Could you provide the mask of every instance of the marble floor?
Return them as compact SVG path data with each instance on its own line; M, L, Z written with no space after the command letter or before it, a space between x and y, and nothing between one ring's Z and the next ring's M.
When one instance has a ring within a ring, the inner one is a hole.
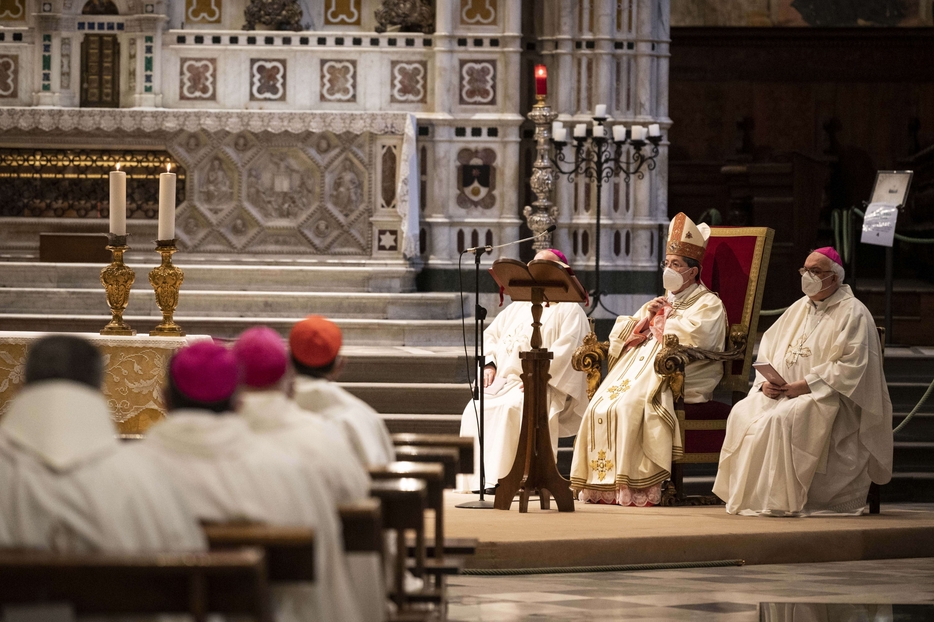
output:
M764 616L765 620L919 620L934 619L934 558L919 558L804 564L768 565L672 570L507 576L456 576L449 580L449 620L459 622L494 622L518 620L588 621L613 620L685 620L739 622L756 622L760 620L759 603L789 603L928 604L931 608L908 608L908 614L885 607L856 608L841 615L817 615L812 611L789 616L781 607L772 607L772 617Z

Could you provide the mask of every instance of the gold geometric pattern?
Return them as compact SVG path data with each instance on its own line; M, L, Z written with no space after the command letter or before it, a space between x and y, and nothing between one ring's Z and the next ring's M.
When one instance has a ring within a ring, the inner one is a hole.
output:
M606 459L606 451L600 450L602 451L598 451L598 459L590 461L590 466L592 470L596 471L599 480L602 481L608 472L614 468L614 464L612 460Z
M621 394L627 392L631 387L629 379L625 379L620 383L611 387L608 390L612 399L617 399Z

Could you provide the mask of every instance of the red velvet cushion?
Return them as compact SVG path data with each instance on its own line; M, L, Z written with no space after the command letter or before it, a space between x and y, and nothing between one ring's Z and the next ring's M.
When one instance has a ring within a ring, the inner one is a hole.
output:
M685 430L685 453L719 453L725 438L725 430ZM705 403L695 404L684 404L685 420L726 420L731 410L731 406L717 401L710 401Z
M722 402L714 401L695 404L685 404L684 408L686 420L726 420L731 410L731 406Z
M742 323L744 307L757 240L755 236L718 237L710 235L701 271L701 280L707 287L718 294L725 307L730 325ZM738 375L743 372L743 360L733 361L732 373ZM713 230L730 228L716 226Z

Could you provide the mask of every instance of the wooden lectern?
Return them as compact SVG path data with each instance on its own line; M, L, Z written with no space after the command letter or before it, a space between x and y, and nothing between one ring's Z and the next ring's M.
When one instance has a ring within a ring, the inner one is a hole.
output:
M520 513L527 512L530 493L539 492L541 509L550 509L549 494L554 497L560 512L574 511L573 495L569 483L558 472L550 438L548 419L547 387L550 378L549 369L553 353L542 347L541 328L542 306L543 302L584 302L587 293L568 267L558 262L549 260L533 260L528 265L513 259L498 259L489 270L494 279L513 301L532 301L533 330L530 351L520 353L523 370L524 398L521 427L515 461L509 473L498 481L494 503L496 509L509 510L517 491L520 495Z

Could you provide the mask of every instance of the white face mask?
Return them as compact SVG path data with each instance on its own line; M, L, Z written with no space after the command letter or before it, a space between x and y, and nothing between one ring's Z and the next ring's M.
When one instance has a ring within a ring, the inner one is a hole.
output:
M677 271L670 267L666 267L663 273L663 284L667 291L678 291L684 284L684 280L683 273ZM685 272L690 271L689 267Z
M801 288L803 293L808 296L814 296L827 289L832 286L832 283L826 287L821 287L823 279L817 277L806 271L801 277ZM825 279L833 276L833 274L829 274Z

